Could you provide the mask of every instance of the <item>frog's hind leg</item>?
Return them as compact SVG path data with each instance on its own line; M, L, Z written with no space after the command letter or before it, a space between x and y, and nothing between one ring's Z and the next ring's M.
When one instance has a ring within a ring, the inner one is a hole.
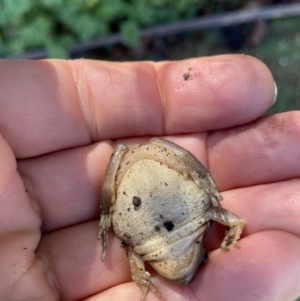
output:
M245 219L241 218L229 211L220 207L221 208L216 208L212 207L205 213L205 217L211 220L217 221L218 222L224 225L228 226L228 230L226 231L225 236L221 245L221 249L224 251L228 250L228 246L232 244L234 244L237 248L238 246L238 241L240 237L244 227L246 223ZM220 216L220 209L222 213ZM225 221L224 219L225 216Z
M149 290L150 290L159 298L163 297L161 293L151 281L151 277L150 273L145 270L145 267L144 262L140 256L133 251L131 247L129 247L128 256L130 264L131 272L132 276L132 280L138 284L142 292L140 301L144 301Z

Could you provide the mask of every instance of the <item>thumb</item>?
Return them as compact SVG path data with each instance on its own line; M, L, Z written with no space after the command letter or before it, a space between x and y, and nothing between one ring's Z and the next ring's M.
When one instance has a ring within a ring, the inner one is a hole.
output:
M1 134L0 135L0 232L0 300L39 300L48 295L52 294L43 274L43 268L41 262L35 256L35 250L39 242L41 219L33 208L32 204L17 169L17 163L14 154L12 150Z

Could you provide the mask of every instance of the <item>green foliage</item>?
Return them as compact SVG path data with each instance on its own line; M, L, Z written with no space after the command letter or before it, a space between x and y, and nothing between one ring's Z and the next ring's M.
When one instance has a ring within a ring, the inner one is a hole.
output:
M128 45L129 46L133 46L137 44L139 40L139 28L137 24L133 21L131 21L129 20L122 23L121 28L121 32L124 44Z
M139 41L139 32L141 28L192 18L205 9L208 4L212 7L217 6L220 0L130 0L0 0L0 57L14 56L38 48L46 48L50 57L66 57L69 49L76 42L89 40L102 37L109 34L118 32L122 33L123 43L128 46L136 45ZM231 3L241 0L226 0L225 3Z

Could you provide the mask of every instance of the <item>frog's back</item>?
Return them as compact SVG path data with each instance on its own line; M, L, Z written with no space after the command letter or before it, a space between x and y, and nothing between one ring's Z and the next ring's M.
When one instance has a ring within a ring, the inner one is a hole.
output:
M116 235L126 244L133 246L138 246L149 240L159 240L162 236L166 236L184 226L188 223L198 218L210 207L210 200L203 190L199 189L192 180L162 163L152 159L142 159L131 165L119 182L117 193L117 199L114 208L113 222Z

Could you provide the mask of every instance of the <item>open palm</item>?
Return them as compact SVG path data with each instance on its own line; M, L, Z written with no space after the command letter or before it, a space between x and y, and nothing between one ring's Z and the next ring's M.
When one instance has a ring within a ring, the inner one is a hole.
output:
M299 280L300 226L300 112L291 112L258 118L272 103L274 96L274 84L271 74L261 62L246 56L229 55L216 57L191 59L177 62L114 63L84 60L70 61L0 61L0 68L0 217L0 300L94 300L140 300L140 289L131 280L128 259L117 238L110 238L106 262L101 262L102 244L97 240L101 183L113 148L117 143L122 142L133 146L155 136L162 136L188 149L210 170L224 198L222 206L248 220L238 249L232 246L229 252L222 252L219 248L225 230L214 225L205 239L210 258L205 266L199 269L193 282L185 286L172 283L154 274L153 281L163 295L163 300L215 300L294 300L300 293ZM157 300L156 296L150 292L146 301Z

